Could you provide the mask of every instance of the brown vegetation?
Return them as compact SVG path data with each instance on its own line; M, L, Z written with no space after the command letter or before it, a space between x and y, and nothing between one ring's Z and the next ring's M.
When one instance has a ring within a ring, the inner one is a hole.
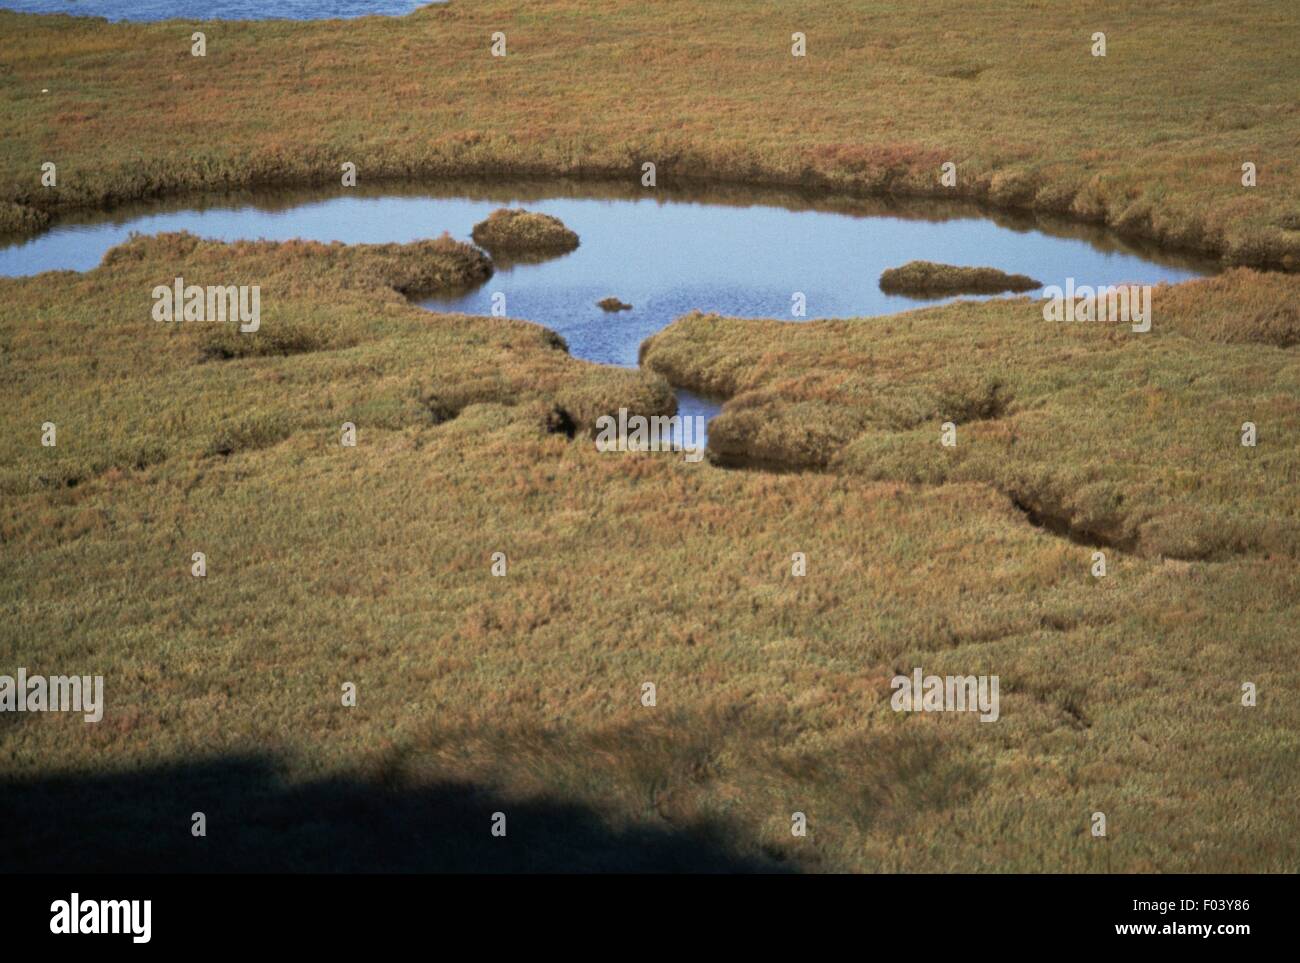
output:
M885 270L880 277L880 287L884 292L931 296L1031 291L1041 286L1041 282L1024 275L1006 273L994 268L961 267L926 261L912 261L900 267Z
M495 211L485 220L474 226L472 236L475 242L493 253L515 254L564 253L579 247L578 235L567 228L559 219L549 215L517 209L502 208Z
M1238 269L1222 276L1153 290L1151 333L1133 333L1125 324L1045 322L1041 302L1020 299L962 303L879 318L795 323L688 315L645 342L641 362L683 388L729 399L710 427L709 456L720 465L822 470L918 485L981 481L1003 492L1037 522L1078 540L1178 558L1221 559L1244 553L1300 558L1300 504L1295 497L1300 455L1300 368L1292 351L1300 278ZM1257 424L1260 444L1253 449L1239 444L1244 422ZM940 425L955 422L959 440L953 449L940 446Z
M1043 322L1040 305L1021 298L802 325L690 315L646 343L641 372L579 363L554 333L524 321L419 311L403 295L482 281L491 264L468 245L225 244L168 234L115 247L95 270L0 280L0 402L13 429L0 437L0 664L106 674L105 719L3 715L0 869L176 867L160 823L183 825L198 795L231 832L215 859L222 868L627 868L629 852L657 869L714 865L841 871L1293 871L1300 859L1300 703L1294 627L1300 622L1298 279L1244 271L1155 291L1153 330ZM951 196L1066 215L1239 262L1299 265L1293 80L1297 29L1291 1L1071 7L921 1L845 19L842 5L559 0L539 6L457 0L393 20L211 24L208 58L192 58L177 26L0 14L1 224L30 233L61 213L188 190L336 182L341 161L356 161L362 182L468 174L615 177L639 189L640 164L655 161L661 187L701 177L868 194ZM710 429L715 459L794 471L727 471L671 453L598 453L586 434L602 412L669 413L673 395L657 374L728 402ZM148 291L174 277L262 286L263 325L255 335L150 320ZM1001 677L1001 719L891 711L890 677L909 668ZM483 857L469 847L495 808L510 810L512 846ZM1087 56L1095 19L1112 32L1109 58ZM789 57L790 24L809 30L809 57ZM1091 839L1086 815L1102 809L1110 837ZM43 161L58 161L59 188L38 187ZM1097 545L1111 555L1105 579L1088 574ZM487 53L495 29L511 37L507 59ZM1259 187L1240 186L1242 161L1259 164ZM44 421L58 422L57 447L36 443ZM1257 448L1238 444L1245 420L1260 425ZM1241 707L1245 679L1260 684L1259 706ZM206 579L187 574L196 550L210 560ZM937 184L943 162L957 164L957 188ZM809 836L791 836L792 811L808 815ZM357 447L339 445L341 423L358 425ZM358 706L339 705L342 682L358 685ZM939 425L952 420L959 444L940 447ZM657 683L657 707L640 704L643 682Z
M1255 554L1181 566L1113 552L1107 579L1089 577L1090 549L1036 529L987 479L992 459L1081 497L1119 490L1141 505L1168 506L1176 482L1184 511L1218 511L1230 525L1262 515L1281 534L1293 479L1295 394L1281 348L1210 341L1217 317L1185 315L1186 335L1157 319L1149 341L1097 327L1044 329L1030 302L994 302L872 320L792 325L685 318L650 346L656 367L697 334L700 377L779 417L769 448L782 456L802 428L852 439L849 422L881 421L854 452L832 449L834 474L728 472L669 453L599 453L581 428L598 412L672 410L662 378L572 360L554 334L525 321L421 312L393 288L480 262L466 246L222 243L168 235L131 240L92 271L0 280L1 404L16 430L0 436L0 664L104 672L108 705L98 726L54 714L7 726L0 804L4 869L107 867L123 851L148 868L186 866L190 851L158 842L157 819L192 812L196 786L210 793L208 817L238 823L221 867L329 869L729 867L858 870L1286 870L1296 865L1297 701L1267 695L1300 687L1293 642L1300 588L1294 563ZM262 284L262 337L289 326L321 345L299 353L248 352L216 364L200 360L206 326L151 321L147 292L179 272L189 280ZM938 673L999 673L1001 720L901 715L889 709L890 676L915 664ZM967 469L932 460L931 485L869 480L924 467L940 413L960 411ZM1224 315L1261 299L1271 280L1243 271L1205 302ZM473 853L492 810L510 812L513 857ZM1234 449L1231 429L1246 409L1262 424L1260 449ZM1085 815L1101 807L1113 821L1104 847L1088 836ZM961 354L998 375L950 377L950 355ZM1242 674L1264 684L1257 710L1237 705ZM35 443L44 420L59 423L56 449ZM266 756L273 781L230 761ZM96 821L68 801L95 787ZM339 706L342 681L358 685L358 708ZM790 836L793 810L809 815L809 837ZM658 708L639 704L641 682L658 684ZM207 553L207 578L189 576L190 554ZM791 552L807 553L808 577L791 577ZM357 448L339 445L342 422L358 425ZM510 560L506 578L489 574L494 551ZM398 813L396 839L377 831ZM1147 461L1151 491L1132 464Z

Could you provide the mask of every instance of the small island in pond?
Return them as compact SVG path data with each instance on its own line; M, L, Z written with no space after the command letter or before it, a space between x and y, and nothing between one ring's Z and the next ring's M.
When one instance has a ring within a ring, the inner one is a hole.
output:
M475 242L492 253L517 254L557 254L572 251L580 245L579 237L558 218L549 215L518 209L500 208L473 228L472 237Z
M994 268L961 267L925 261L912 261L902 266L884 271L880 279L880 288L887 293L911 294L925 296L942 296L954 294L983 294L1030 291L1042 287L1042 283L1025 275L1009 274Z

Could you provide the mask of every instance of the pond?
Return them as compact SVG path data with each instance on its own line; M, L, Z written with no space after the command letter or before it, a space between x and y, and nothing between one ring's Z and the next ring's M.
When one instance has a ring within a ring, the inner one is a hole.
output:
M493 184L446 182L433 189L377 185L333 194L287 191L141 204L58 224L42 235L0 246L0 275L18 275L58 269L88 270L132 232L188 231L219 240L300 238L355 243L407 242L443 233L469 241L472 226L498 207L517 204L558 217L582 238L578 250L543 263L499 263L496 274L478 289L423 300L431 310L491 314L494 295L505 295L505 314L538 322L562 334L575 357L600 363L635 367L641 342L693 308L732 316L790 318L797 294L806 302L806 319L887 314L937 302L881 292L880 272L915 259L996 268L1064 286L1067 276L1085 285L1174 282L1210 273L1214 265L1122 241L1095 227L981 211L968 205L808 197L792 192L717 187L678 191L584 182ZM680 391L681 414L712 417L719 405ZM605 312L595 302L612 296L632 305L631 311Z

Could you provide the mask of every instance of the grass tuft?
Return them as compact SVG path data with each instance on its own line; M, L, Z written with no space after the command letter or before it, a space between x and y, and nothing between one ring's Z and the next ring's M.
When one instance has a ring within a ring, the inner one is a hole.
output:
M1024 275L1006 273L994 268L960 267L926 261L912 261L902 266L885 270L880 277L880 287L885 292L929 296L943 296L955 294L987 294L1005 292L1022 292L1036 289L1042 286L1041 282Z
M472 236L476 243L494 253L520 254L566 253L579 247L579 237L558 219L549 215L517 209L502 208L495 211L485 220L473 226Z

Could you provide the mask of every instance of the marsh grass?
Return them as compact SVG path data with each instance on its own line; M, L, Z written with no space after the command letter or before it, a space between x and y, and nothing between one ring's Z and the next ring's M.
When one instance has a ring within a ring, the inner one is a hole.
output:
M1297 517L1296 279L1245 272L1157 290L1149 336L1105 325L1050 326L1025 298L801 325L688 315L646 344L642 371L602 368L569 358L558 335L522 320L421 312L405 296L483 282L492 262L468 245L225 244L167 234L119 245L92 271L0 280L0 666L106 675L105 720L1 716L0 864L7 870L194 866L193 852L170 845L202 798L212 821L236 825L219 868L788 868L839 871L1293 871L1300 861ZM925 0L845 19L842 5L558 0L542 5L452 1L399 19L208 24L209 57L189 57L187 28L0 13L1 228L31 233L60 214L186 191L337 183L342 161L356 162L362 183L458 175L612 177L636 185L648 159L665 185L717 180L863 195L952 197L1085 221L1238 262L1298 265L1294 89L1298 28L1290 2L1035 7ZM600 413L673 411L669 382L729 400L709 431L714 457L782 472L729 471L660 453L596 453L589 431ZM194 283L262 285L259 336L149 320L149 291L179 274ZM888 680L912 669L1001 676L1001 719L892 712ZM521 818L509 858L464 843L501 807ZM808 30L810 57L789 57L791 30ZM1097 543L1111 554L1106 579L1088 574ZM1260 424L1259 448L1236 444L1243 420ZM1086 54L1095 29L1109 31L1110 57ZM43 161L58 161L59 188L38 187ZM1091 839L1088 817L1106 811L1110 838ZM959 421L956 450L937 443L945 419ZM495 29L510 35L507 59L488 56ZM1259 164L1259 187L1240 186L1242 161ZM793 811L808 814L810 836L790 837ZM58 447L38 445L45 420L58 423ZM658 707L639 705L642 682L657 682ZM1259 685L1259 706L1240 706L1242 682ZM341 682L358 685L357 708L340 706ZM943 162L957 164L957 188L937 184ZM207 578L187 574L197 550L209 556ZM339 445L342 422L358 425L357 448ZM792 552L807 554L808 576L791 575ZM489 574L496 551L510 559L506 578Z
M878 480L930 485L976 480L991 485L1038 520L1085 542L1119 546L1154 556L1219 560L1243 553L1300 557L1300 447L1300 365L1294 351L1300 278L1237 269L1220 277L1154 289L1152 332L1140 335L1122 324L1045 322L1041 302L1019 299L967 302L876 318L793 323L688 314L645 343L641 361L676 385L729 399L710 427L710 457L724 465L828 470ZM1239 444L1243 423L1256 423L1261 440L1254 449ZM959 441L953 449L940 446L941 424L955 422Z
M462 315L433 315L412 306L405 296L480 282L490 276L491 261L474 247L445 238L402 245L241 242L226 246L183 233L136 238L107 252L101 267L85 274L57 274L4 282L17 300L7 309L30 323L10 330L5 347L16 422L54 420L64 439L56 448L33 450L21 433L5 439L0 489L12 493L64 485L167 456L236 451L263 446L310 425L326 439L346 420L399 427L441 421L475 401L560 406L581 430L592 430L596 418L623 405L651 414L671 411L672 393L657 375L604 369L571 359L558 335L537 325L500 319L485 324ZM259 284L263 322L254 333L241 333L234 323L200 322L163 323L152 320L150 292L178 275L195 284ZM152 370L153 405L103 424L105 385L135 378L141 366ZM80 334L76 322L57 316L63 298L92 304L97 330ZM195 393L230 399L248 381L263 392L252 406L211 406L193 401ZM363 381L372 385L360 407L343 411L344 399ZM303 365L289 372L269 363L282 356L299 357ZM77 443L79 431L100 424L95 444ZM24 369L41 358L42 374Z
M1291 870L1297 861L1295 645L1300 579L1293 561L1253 554L1182 564L1116 551L1105 580L1089 576L1090 550L1034 526L980 472L947 467L925 484L868 478L892 473L851 445L833 472L768 474L722 470L662 453L599 453L581 427L599 410L672 408L663 379L575 361L538 325L502 318L431 314L410 306L393 285L479 263L461 248L212 242L173 235L132 239L90 272L0 280L4 493L0 506L0 665L105 674L107 710L97 726L59 715L23 716L0 729L6 760L0 804L5 869L104 867L129 850L148 868L194 868L193 854L158 831L204 805L211 823L239 825L213 864L224 868L777 868L812 870ZM1158 482L1195 464L1185 508L1285 512L1279 479L1295 454L1267 447L1290 430L1289 353L1263 344L1228 344L1162 329L1131 349L1105 330L1049 333L1023 323L1035 305L1008 300L864 321L785 325L688 317L650 346L655 364L698 336L702 371L737 394L767 391L756 408L877 421L904 464L935 443L927 419L951 403L988 415L960 443L1005 458L1005 421L1016 418L1027 478L1049 462L1068 479L1130 463L1112 442L1132 435L1094 402L1119 400L1160 440L1140 455ZM262 283L263 333L285 325L340 340L334 348L200 360L203 327L150 321L149 289L172 275ZM891 712L889 678L916 665L938 673L1000 674L1001 720ZM1246 461L1206 458L1187 431L1193 416L1211 426L1249 401L1265 429ZM945 350L981 360L1001 337L1027 358L986 377L947 378ZM1247 273L1213 282L1215 312L1232 318L1264 282ZM473 841L498 808L511 813L512 856L478 854ZM1105 843L1088 836L1088 815L1103 809L1114 827ZM1034 417L1082 422L1045 441ZM1217 315L1187 313L1179 324L1217 332ZM1261 686L1257 709L1239 707L1242 680ZM44 419L59 423L57 449L37 444ZM338 444L343 420L358 424L357 448ZM809 837L790 836L793 811L809 815ZM207 553L207 578L189 576L190 554ZM340 706L341 682L357 683L358 707ZM1110 395L1083 377L1093 364L1097 381L1120 374ZM657 683L658 706L640 706L642 682ZM794 551L807 553L808 576L790 575ZM489 574L496 551L510 560L506 578ZM92 822L71 798L99 800ZM1161 505L1160 488L1130 497Z

